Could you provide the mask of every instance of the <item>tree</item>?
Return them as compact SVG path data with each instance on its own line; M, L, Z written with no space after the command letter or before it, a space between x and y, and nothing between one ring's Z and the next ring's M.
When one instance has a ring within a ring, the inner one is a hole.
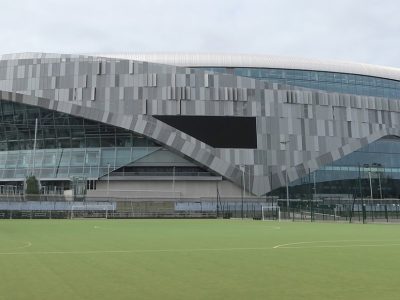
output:
M26 189L25 194L30 195L38 195L39 193L39 185L38 181L34 175L33 175L26 177Z

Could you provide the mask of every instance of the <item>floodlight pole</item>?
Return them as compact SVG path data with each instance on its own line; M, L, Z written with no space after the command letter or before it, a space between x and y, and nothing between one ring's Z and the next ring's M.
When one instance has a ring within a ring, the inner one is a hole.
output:
M244 165L240 165L240 168L242 172L242 183L243 187L242 191L241 212L241 217L243 220L244 216L244 203L245 187L245 176Z
M383 196L382 189L381 181L380 172L378 172L379 189L380 191L380 199L383 200Z
M35 165L35 156L36 152L37 136L37 130L38 124L38 120L36 117L35 122L35 127L34 138L33 153L32 166L32 170L31 175L34 175Z
M107 163L108 170L107 173L107 197L109 197L109 186L110 170L110 163Z
M287 141L281 141L280 143L285 145L286 155L285 160L286 170L285 174L286 174L285 178L286 188L286 202L288 217L289 215L289 181L288 177L289 161L288 157L289 151L288 142L289 144L290 140L285 140Z
M369 170L368 172L369 176L370 192L370 198L373 203L373 195L372 184L371 169L369 166Z
M364 168L368 168L369 185L370 189L370 200L368 202L370 206L370 210L373 203L373 195L372 182L371 169L371 165L367 164L364 164L363 166Z
M362 211L362 215L363 223L365 223L364 210L365 210L364 205L362 190L361 175L361 168L360 164L358 164L359 174L359 190L361 199Z
M316 174L317 170L316 169L313 173L313 177L314 189L314 200L317 199L317 191L316 178Z
M175 166L173 166L172 175L172 184L173 196L175 199Z

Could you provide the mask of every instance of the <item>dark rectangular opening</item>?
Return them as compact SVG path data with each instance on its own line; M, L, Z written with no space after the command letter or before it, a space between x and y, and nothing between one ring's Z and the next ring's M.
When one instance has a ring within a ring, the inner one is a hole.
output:
M199 140L215 148L246 148L253 149L257 148L256 123L256 117L217 116L192 116L170 115L154 115L153 117Z

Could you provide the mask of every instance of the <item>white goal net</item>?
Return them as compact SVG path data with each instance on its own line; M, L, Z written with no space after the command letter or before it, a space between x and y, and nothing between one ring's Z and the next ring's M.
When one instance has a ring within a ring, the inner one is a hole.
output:
M71 219L78 218L99 218L108 219L109 215L110 212L115 211L115 208L113 204L97 204L83 203L85 204L73 205L71 206L70 217Z
M336 212L333 212L333 214L319 213L315 212L311 213L310 211L302 211L301 214L301 219L306 220L312 220L319 221L317 220L330 221L339 221L344 219L344 218L337 215Z
M272 205L274 206L262 206L262 220L275 220L280 221L281 219L281 214L280 207L276 205Z

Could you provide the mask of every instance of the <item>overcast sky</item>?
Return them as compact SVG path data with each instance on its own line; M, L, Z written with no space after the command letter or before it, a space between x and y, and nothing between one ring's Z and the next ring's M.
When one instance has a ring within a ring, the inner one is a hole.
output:
M396 0L291 0L197 0L98 0L92 1L76 0L0 0L0 34L1 38L0 53L26 52L31 51L64 53L195 52L269 54L362 62L400 67L400 2Z

